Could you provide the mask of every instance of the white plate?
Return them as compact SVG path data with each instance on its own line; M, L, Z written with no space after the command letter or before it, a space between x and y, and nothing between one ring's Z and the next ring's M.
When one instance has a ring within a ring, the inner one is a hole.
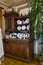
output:
M22 24L22 21L21 20L17 20L17 24Z
M31 29L30 28L30 25L27 25L27 30Z
M26 38L29 38L30 36L31 35L27 33L26 36Z
M22 34L20 33L18 33L17 36L19 39L22 39Z
M21 26L19 26L18 25L17 30L21 30Z
M26 28L25 24L23 27L22 25L22 30L25 30Z
M13 32L12 35L16 35L18 34Z
M25 21L25 23L29 23L30 21L28 17Z
M29 18L27 18L24 22L23 20L23 24L25 24L30 22Z

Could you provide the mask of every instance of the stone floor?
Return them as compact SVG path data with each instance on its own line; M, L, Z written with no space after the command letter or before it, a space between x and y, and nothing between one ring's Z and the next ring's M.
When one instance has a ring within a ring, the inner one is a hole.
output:
M18 60L12 59L14 58L5 57L5 58L1 65L40 65L40 62L38 60L34 59L28 64L24 62Z

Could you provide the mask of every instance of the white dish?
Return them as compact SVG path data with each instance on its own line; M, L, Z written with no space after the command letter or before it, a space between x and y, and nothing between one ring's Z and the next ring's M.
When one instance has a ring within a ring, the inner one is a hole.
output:
M31 35L27 33L26 36L26 38L29 38L30 36Z
M22 34L20 33L18 33L17 36L19 39L22 39Z
M27 30L31 29L30 28L30 25L27 25Z
M22 21L21 20L17 20L17 24L22 24Z
M19 26L18 25L17 30L21 30L21 26Z
M18 34L13 32L12 35L16 35Z
M28 17L25 21L25 23L29 23L30 21Z
M22 25L22 30L25 30L26 28L25 24L23 27Z
M29 18L27 18L24 22L23 20L23 24L25 24L30 22Z

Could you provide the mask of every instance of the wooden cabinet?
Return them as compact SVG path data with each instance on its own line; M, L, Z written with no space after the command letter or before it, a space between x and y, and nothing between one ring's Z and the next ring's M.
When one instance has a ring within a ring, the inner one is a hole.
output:
M8 14L8 12L4 14L5 18L5 23L6 21L5 26L6 24L5 34L6 34L9 35L7 33L9 32L10 33L9 36L11 35L10 31L12 31L14 35L14 32L17 33L16 38L9 37L9 38L4 37L3 39L3 43L4 47L5 55L8 56L18 59L29 62L32 58L33 56L33 45L34 47L33 40L31 39L31 34L30 29L32 28L27 29L27 25L28 27L30 25L31 28L31 25L30 21L26 23L25 24L25 20L29 17L27 15L25 16L19 16L17 13L13 12L9 12ZM21 24L16 21L21 20L21 23L23 24ZM21 34L23 34L21 38L18 34L19 32L21 36ZM20 27L18 28L16 27L21 26L21 29L22 30L19 29ZM29 34L30 36L28 37L27 34ZM26 25L26 30L25 28L22 27L25 27ZM28 38L26 38L27 36ZM29 20L29 19L28 18L28 20ZM5 36L6 36L7 35L5 35ZM24 35L25 35L25 36L24 37Z
M8 56L18 59L29 62L33 57L33 41L31 40L25 39L27 40L23 39L19 40L21 39L5 39L4 37L3 41L4 43L4 47L5 55Z

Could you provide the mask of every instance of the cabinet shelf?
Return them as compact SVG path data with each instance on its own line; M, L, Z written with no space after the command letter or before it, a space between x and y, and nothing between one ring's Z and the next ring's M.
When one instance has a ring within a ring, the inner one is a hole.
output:
M24 19L29 18L29 15L24 15L26 16L20 16L16 17L16 20L20 20L18 19L22 20L26 20Z
M28 30L19 30L21 31L17 30L18 34L19 32L22 33L30 33L30 31Z
M24 23L26 24L21 23L23 24L18 24L15 26L21 26L25 25L26 26L30 24L31 23Z

